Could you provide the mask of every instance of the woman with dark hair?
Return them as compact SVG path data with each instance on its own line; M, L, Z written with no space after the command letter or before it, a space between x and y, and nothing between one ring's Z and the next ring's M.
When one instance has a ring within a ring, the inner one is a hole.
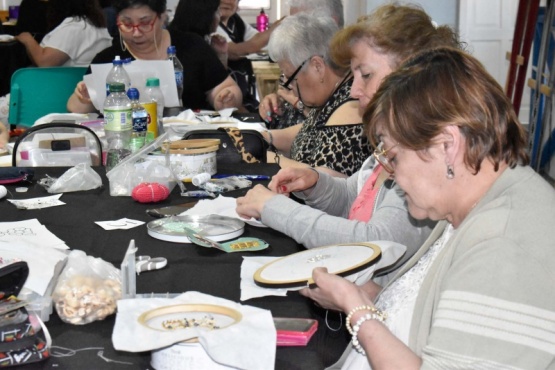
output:
M177 6L174 17L169 27L184 32L192 32L204 37L215 32L219 22L219 10L220 0L204 0L200 1L196 0L180 0Z
M97 0L50 0L47 18L49 26L54 28L46 35L39 44L29 32L22 32L15 38L24 45L30 58L34 64L40 67L47 66L88 66L93 57L100 51L109 46L112 39L106 28L106 22L101 8Z
M235 82L228 76L227 72L211 48L200 36L190 33L183 33L174 29L164 29L164 23L166 19L166 0L114 0L112 4L117 12L117 22L119 30L119 37L114 39L111 46L101 52L93 59L92 63L111 63L117 55L123 59L130 58L136 60L164 60L168 59L167 50L168 46L172 45L176 47L177 56L183 65L184 71L184 78L182 99L184 108L197 109L220 109L240 106L242 99L241 91ZM67 105L69 111L82 113L93 112L95 109L91 102L86 85L81 81L77 86Z
M220 0L207 0L203 1L191 0L180 0L176 9L174 17L168 28L183 32L189 32L194 33L204 38L206 42L210 44L218 56L223 65L227 68L228 64L228 55L227 40L222 36L215 32L220 21L220 12L219 10Z

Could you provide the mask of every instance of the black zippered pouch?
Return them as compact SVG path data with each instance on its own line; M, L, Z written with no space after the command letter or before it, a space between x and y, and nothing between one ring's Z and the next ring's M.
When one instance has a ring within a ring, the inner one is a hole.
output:
M30 168L22 167L0 167L0 185L4 185L15 184L21 182L26 181L30 182L34 175L34 170Z

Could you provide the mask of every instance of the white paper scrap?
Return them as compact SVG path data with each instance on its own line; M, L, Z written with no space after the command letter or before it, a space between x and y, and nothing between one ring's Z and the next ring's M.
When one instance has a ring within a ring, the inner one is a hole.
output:
M16 206L17 208L30 210L31 209L39 209L51 207L60 205L64 205L66 204L58 199L64 194L58 194L56 195L20 200L8 199L8 201Z
M137 220L134 220L126 218L121 218L123 219L108 221L96 221L95 223L97 224L106 230L125 229L130 229L144 224L145 222Z
M42 248L70 249L65 243L65 242L52 233L36 219L27 220L12 222L0 222L0 245L11 245L15 243L21 243Z

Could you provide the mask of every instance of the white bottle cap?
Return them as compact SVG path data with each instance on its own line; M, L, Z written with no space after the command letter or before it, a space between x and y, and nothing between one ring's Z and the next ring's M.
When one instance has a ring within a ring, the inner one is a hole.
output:
M194 176L193 176L192 180L192 184L196 186L199 186L205 183L210 180L211 176L209 173L201 173Z

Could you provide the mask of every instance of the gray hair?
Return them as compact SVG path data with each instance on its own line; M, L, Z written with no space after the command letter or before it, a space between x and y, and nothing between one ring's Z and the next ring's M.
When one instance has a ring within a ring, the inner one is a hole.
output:
M295 15L286 17L272 33L268 45L269 55L272 60L277 61L289 61L292 65L297 66L301 65L304 61L312 56L322 56L325 63L335 70L339 69L337 65L332 62L329 53L329 47L331 39L339 29L335 21L330 17L315 17L306 13L299 13Z
M337 23L340 28L344 28L344 12L343 7L342 0L289 0L288 3L290 7L298 8L303 12L305 12L321 16L329 16L333 18Z

